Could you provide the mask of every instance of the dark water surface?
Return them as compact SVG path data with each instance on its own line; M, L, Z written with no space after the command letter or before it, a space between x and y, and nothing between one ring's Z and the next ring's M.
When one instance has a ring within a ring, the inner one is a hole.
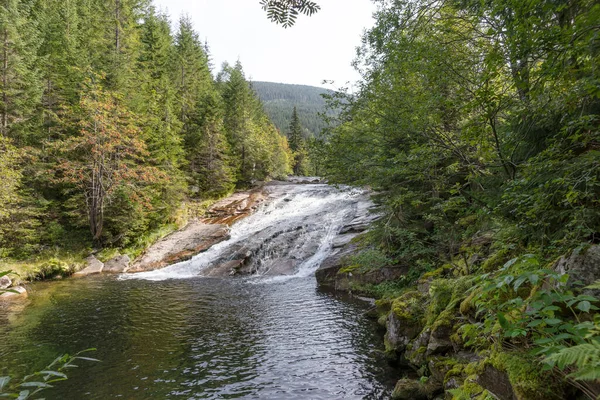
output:
M35 284L30 287L30 295L24 309L14 314L0 304L0 375L22 374L43 368L58 355L93 347L99 349L90 356L100 359L101 363L79 362L80 368L68 371L69 379L42 393L46 399L230 399L234 398L265 399L388 399L393 379L393 372L384 359L381 334L373 321L364 317L367 304L339 299L317 290L314 276L269 282L259 279L218 279L202 278L153 282L142 280L118 280L112 277L95 277Z

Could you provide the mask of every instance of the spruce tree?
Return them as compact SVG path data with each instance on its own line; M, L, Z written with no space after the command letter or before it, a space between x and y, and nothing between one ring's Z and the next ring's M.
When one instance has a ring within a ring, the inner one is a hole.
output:
M19 143L27 142L26 136L32 132L30 124L40 103L42 88L38 63L37 50L40 44L40 37L38 28L39 18L34 12L35 1L30 0L5 0L0 15L0 135L11 136Z
M294 175L304 175L306 172L306 165L307 154L305 142L302 132L302 127L299 120L296 107L294 107L290 124L288 136L289 146L293 155L293 163L292 167Z

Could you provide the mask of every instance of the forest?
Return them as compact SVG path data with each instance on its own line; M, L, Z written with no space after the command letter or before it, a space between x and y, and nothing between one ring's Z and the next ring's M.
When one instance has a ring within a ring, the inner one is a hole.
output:
M217 198L262 180L286 176L290 171L290 152L285 139L271 122L245 77L240 62L214 72L208 43L200 41L189 17L181 17L174 29L167 15L157 11L150 1L118 0L112 1L8 0L2 3L0 58L0 176L4 177L0 195L0 257L11 259L41 258L64 251L70 252L87 251L91 248L141 246L155 234L182 220L184 198L199 202Z
M323 95L333 95L333 91L317 87L302 85L294 85L268 82L252 81L251 85L263 103L266 111L273 123L279 128L281 132L287 132L290 125L294 106L297 109L299 120L304 132L305 138L314 137L319 137L321 133L328 125L327 121L323 118L322 114L327 114L328 118L336 115L337 110L326 108L326 100Z
M419 371L421 381L401 380L396 387L395 398L432 398L436 389L434 376L455 399L490 398L490 383L507 374L513 393L504 393L499 398L538 399L597 397L600 374L600 317L597 313L598 299L600 220L600 4L595 1L450 0L444 1L377 1L376 24L364 35L355 63L364 74L359 94L338 94L342 111L339 124L326 138L326 175L331 182L373 186L383 218L361 241L362 252L348 259L340 273L352 273L353 290L380 297L380 312L387 317L387 344L391 357ZM395 279L372 282L368 277L391 267L405 272ZM483 360L471 363L454 354L464 350L476 352ZM391 326L401 330L400 338L391 336ZM491 371L501 371L491 379Z

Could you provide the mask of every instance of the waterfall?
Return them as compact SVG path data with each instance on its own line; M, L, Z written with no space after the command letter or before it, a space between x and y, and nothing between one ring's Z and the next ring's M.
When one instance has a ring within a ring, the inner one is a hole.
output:
M322 262L332 251L335 241L346 226L352 225L354 221L364 221L372 204L366 190L348 187L335 187L324 184L280 184L267 185L268 198L254 214L236 223L231 227L230 238L217 244L187 261L174 264L158 270L133 274L123 274L119 279L140 279L153 280L182 279L200 276L221 276L231 273L233 264L238 275L269 277L274 280L279 280L281 276L288 277L304 277L312 275Z

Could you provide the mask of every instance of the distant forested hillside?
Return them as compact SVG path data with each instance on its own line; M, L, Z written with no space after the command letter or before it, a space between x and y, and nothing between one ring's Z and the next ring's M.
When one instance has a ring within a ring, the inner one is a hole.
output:
M252 86L265 106L265 110L271 119L281 132L287 134L288 132L294 106L297 107L298 116L306 136L317 136L326 125L319 114L325 112L325 101L321 95L323 94L332 93L332 91L327 89L311 86L266 82L252 82Z

